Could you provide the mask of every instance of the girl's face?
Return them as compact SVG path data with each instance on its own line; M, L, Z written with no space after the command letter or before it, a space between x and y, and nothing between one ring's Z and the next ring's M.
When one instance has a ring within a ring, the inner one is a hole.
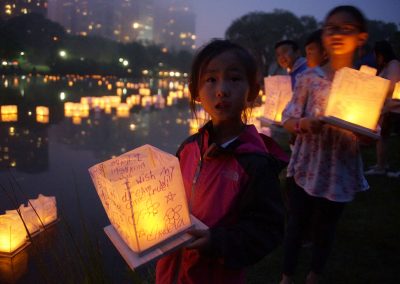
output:
M351 14L346 12L337 12L326 19L326 21L323 27L323 32L322 36L323 44L326 50L329 55L339 55L352 54L360 46L364 44L368 36L366 32L361 32L357 23Z
M250 90L245 68L233 51L225 51L212 59L203 69L200 75L199 86L199 93L197 99L202 105L205 110L211 117L214 124L224 124L241 123L241 119L242 111L245 109Z
M308 67L315 67L320 65L326 60L327 56L325 51L321 45L315 42L312 42L305 46L307 63Z

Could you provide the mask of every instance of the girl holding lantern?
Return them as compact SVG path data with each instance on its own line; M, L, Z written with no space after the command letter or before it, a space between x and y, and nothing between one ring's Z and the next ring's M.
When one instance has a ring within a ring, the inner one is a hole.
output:
M304 228L308 228L307 223L313 220L312 227L312 239L313 245L310 271L307 276L306 283L310 284L317 283L326 263L332 247L337 224L345 205L353 199L356 192L367 190L369 187L363 173L362 161L359 146L359 137L350 131L342 129L322 123L319 118L324 112L333 78L336 71L343 67L352 67L355 53L358 48L364 44L367 39L366 20L361 12L355 6L337 6L329 12L325 19L322 35L322 41L330 60L323 66L310 69L304 72L297 82L292 99L288 104L283 113L283 125L289 132L297 134L295 143L287 170L290 186L288 194L289 198L289 217L284 244L284 260L281 284L292 283Z
M189 87L191 95L191 108L194 113L199 102L211 118L197 133L187 139L180 147L177 154L179 158L183 179L191 213L208 226L208 230L194 230L189 231L196 239L185 248L164 257L157 263L156 276L156 283L243 283L245 280L243 268L259 260L274 249L280 242L283 235L283 210L280 193L278 175L280 169L276 160L268 154L265 144L254 126L246 124L247 109L257 97L259 89L256 64L252 56L242 47L226 40L213 40L199 51L193 62Z

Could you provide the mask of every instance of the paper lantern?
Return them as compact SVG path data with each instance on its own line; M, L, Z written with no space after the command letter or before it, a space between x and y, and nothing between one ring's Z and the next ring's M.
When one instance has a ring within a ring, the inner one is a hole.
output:
M400 82L397 82L395 85L392 97L392 99L395 99L400 100Z
M122 103L120 104L119 104L116 110L116 113L117 117L129 117L130 113L130 106L126 103Z
M49 116L49 108L44 106L37 106L36 109L36 114L38 115L45 116Z
M110 221L113 226L130 249L139 254L174 236L178 235L191 226L191 222L178 159L174 156L149 145L144 145L118 157L93 166L89 170L93 182Z
M151 92L152 91L148 88L139 88L139 94L143 96L150 96Z
M57 213L56 198L53 196L45 196L41 194L39 194L37 199L30 199L28 205L29 207L33 207L37 214L38 218L40 218L40 222L45 226L50 224L56 221L57 219Z
M150 107L152 103L152 98L149 96L146 96L142 97L141 103L142 107Z
M336 71L332 85L326 109L322 119L327 122L377 139L379 136L376 132L377 123L390 85L390 81L377 76L372 75L346 67Z
M17 105L2 105L0 108L0 113L4 115L12 114L16 114L18 113L18 109Z
M18 121L18 115L16 114L1 114L1 121L4 122L14 122Z
M19 216L15 216L14 214L6 214L4 215L0 215L0 254L11 255L24 246L27 242L26 236L27 236L25 228L23 223Z
M37 215L31 206L24 206L24 204L21 204L18 210L19 210L22 217L24 224L25 222L26 227L31 235L36 233L37 232L42 228L44 224L41 223ZM17 210L12 210L13 214L17 214L18 216ZM9 213L9 211L6 212Z
M282 112L292 97L291 80L290 76L284 75L278 75L274 76L265 77L264 80L265 91L266 97L264 107L264 117L268 122L273 123L280 124L282 120Z
M377 69L376 69L372 67L370 67L366 65L362 65L360 68L360 72L361 72L374 76L377 74Z

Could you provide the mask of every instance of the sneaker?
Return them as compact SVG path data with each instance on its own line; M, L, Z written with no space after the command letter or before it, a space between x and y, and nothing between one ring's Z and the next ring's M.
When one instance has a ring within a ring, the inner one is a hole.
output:
M387 175L389 177L396 178L400 178L400 171L396 171L398 172L388 172Z
M363 173L366 175L386 175L386 169L383 169L379 167L371 167L371 168Z

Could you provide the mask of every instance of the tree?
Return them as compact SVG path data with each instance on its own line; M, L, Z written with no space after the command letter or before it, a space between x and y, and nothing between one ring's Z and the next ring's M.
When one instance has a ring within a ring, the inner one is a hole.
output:
M317 29L317 22L312 16L304 16L299 18L289 11L281 10L275 10L271 13L261 12L254 12L247 14L236 20L232 23L225 33L225 37L248 48L260 63L261 70L265 73L269 65L275 60L274 49L275 43L283 39L290 39L298 41L301 45L307 35Z
M22 50L30 62L37 64L44 64L47 60L49 56L57 47L59 43L65 37L65 31L62 26L43 17L42 15L33 13L19 16L10 19L3 24L0 29L0 35L3 40L0 45L0 49L5 56L16 57Z

